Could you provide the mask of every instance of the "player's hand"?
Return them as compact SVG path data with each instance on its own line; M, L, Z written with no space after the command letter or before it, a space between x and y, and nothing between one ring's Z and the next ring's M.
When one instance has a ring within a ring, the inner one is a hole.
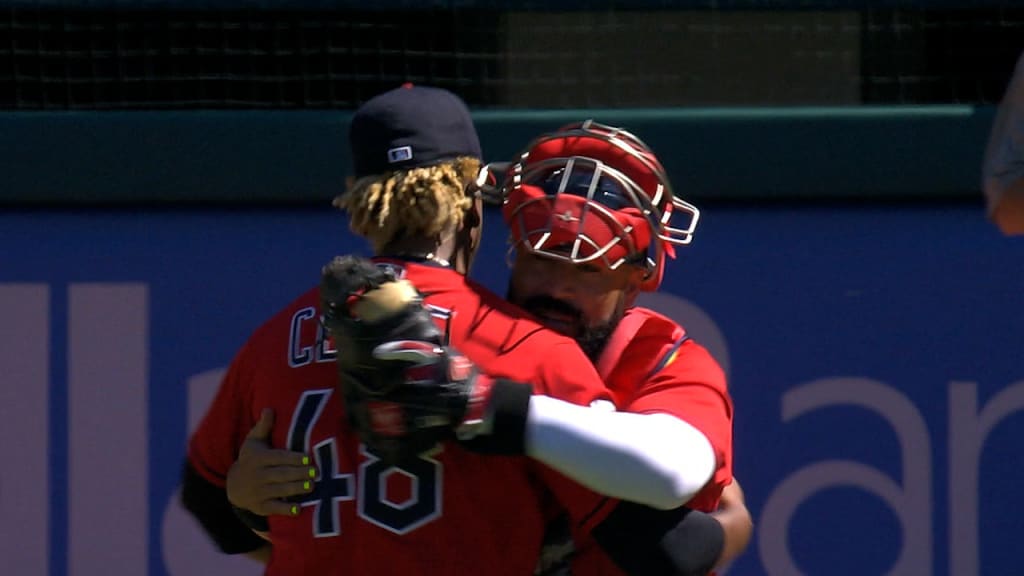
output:
M493 380L477 372L475 365L455 348L417 340L393 340L381 344L373 350L372 356L383 365L389 365L403 375L403 382L383 397L383 401L399 404L411 413L413 424L418 428L441 427L468 432L466 427L483 421L487 404L492 390Z
M413 285L407 281L396 278L392 270L379 267L371 261L352 256L334 258L322 271L320 290L322 322L335 344L342 392L349 421L369 450L386 463L395 465L431 449L439 442L456 437L479 436L491 420L488 415L495 388L509 388L481 375L470 360L449 345ZM529 389L527 395L517 394L516 409L525 413ZM521 454L521 441L510 450ZM522 437L518 430L511 435Z
M272 409L267 408L262 411L260 419L250 431L242 445L237 459L228 472L226 480L227 496L232 505L261 516L278 515L295 515L299 506L284 499L307 494L312 490L315 472L306 454L271 448L269 442L274 417Z
M350 391L346 396L349 415L361 438L370 451L387 463L397 465L432 448L439 442L454 438L453 431L463 429L467 419L475 423L482 422L492 380L477 373L474 364L453 348L426 341L400 339L383 342L372 350L371 356L378 372L391 375L387 384L375 393L364 387L359 392ZM350 382L359 376L342 371L342 379Z
M372 356L383 364L392 364L404 377L404 382L379 400L384 410L400 413L418 431L434 430L433 438L449 438L452 433L465 447L475 451L496 454L523 454L525 447L525 423L533 388L529 385L502 379L493 379L478 372L475 365L454 347L435 345L429 342L406 340L396 340L382 343L374 349ZM375 414L376 406L369 404L370 422L389 421Z

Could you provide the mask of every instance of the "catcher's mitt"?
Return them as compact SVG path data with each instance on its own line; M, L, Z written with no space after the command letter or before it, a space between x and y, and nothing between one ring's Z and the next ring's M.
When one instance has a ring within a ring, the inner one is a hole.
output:
M452 437L453 429L463 423L471 403L483 390L480 385L490 380L478 377L474 364L444 343L442 332L434 322L416 290L409 282L397 279L391 270L359 257L346 256L336 258L323 268L320 289L322 323L335 342L341 387L350 421L369 450L387 463L396 465L431 448L439 442Z

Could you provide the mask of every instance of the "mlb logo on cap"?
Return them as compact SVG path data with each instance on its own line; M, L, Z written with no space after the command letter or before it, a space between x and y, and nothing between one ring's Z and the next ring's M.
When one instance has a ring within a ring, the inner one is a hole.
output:
M356 110L352 117L349 128L349 139L355 178L431 165L461 157L481 158L480 143L468 108L458 96L444 89L407 84L373 97Z
M403 147L394 148L387 150L388 162L391 164L407 161L412 159L413 155L411 146L401 146Z

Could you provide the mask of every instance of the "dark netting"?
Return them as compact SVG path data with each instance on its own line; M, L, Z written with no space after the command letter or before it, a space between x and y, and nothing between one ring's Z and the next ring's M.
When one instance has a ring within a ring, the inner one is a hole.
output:
M988 103L999 99L1018 53L1024 49L1024 8L1009 0L974 9L859 9L846 3L804 2L817 9L711 9L691 3L687 9L665 9L669 2L648 9L587 9L587 2L574 2L572 10L523 11L463 1L458 9L357 11L301 10L157 10L32 8L20 3L0 13L0 109L351 108L378 92L408 81L451 88L476 108L542 108L719 105L778 105Z
M391 12L366 14L257 12L14 11L0 26L0 36L10 38L0 46L1 106L9 108L300 108L351 107L379 91L408 80L453 88L474 102L492 101L497 57L493 39L481 14Z

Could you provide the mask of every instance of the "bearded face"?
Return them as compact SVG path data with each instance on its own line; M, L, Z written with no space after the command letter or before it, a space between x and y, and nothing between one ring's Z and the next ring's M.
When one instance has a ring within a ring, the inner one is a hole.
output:
M591 360L597 360L614 330L624 315L632 284L631 279L639 277L633 269L609 270L603 267L565 262L530 254L516 254L507 295L508 300L531 313L548 328L575 339Z

